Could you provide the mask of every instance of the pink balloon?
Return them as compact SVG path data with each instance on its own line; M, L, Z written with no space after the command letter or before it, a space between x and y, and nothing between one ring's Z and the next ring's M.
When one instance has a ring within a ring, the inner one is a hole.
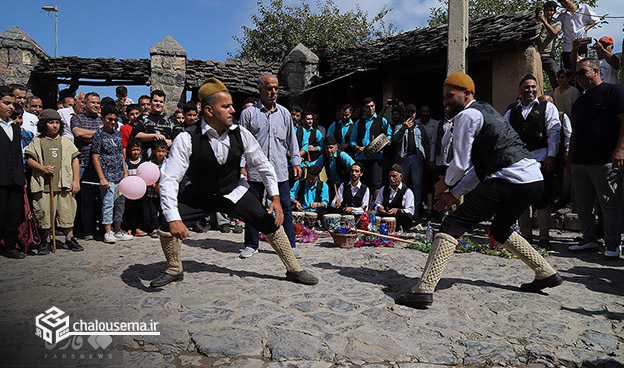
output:
M136 176L128 176L121 180L118 186L119 190L125 197L129 199L134 200L141 198L145 194L146 190L146 184L144 180L140 177Z
M137 176L143 179L146 185L151 185L156 183L159 179L160 175L160 171L157 165L151 162L143 162L137 169Z

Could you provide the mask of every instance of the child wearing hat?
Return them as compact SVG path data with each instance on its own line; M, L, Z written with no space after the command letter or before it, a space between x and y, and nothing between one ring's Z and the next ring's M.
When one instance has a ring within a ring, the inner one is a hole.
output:
M79 176L80 170L78 159L79 151L69 138L61 135L64 127L64 123L57 111L50 109L44 109L40 115L37 127L39 135L24 149L28 164L33 170L30 186L33 197L33 210L42 230L42 242L35 254L42 255L49 254L51 249L50 237L52 224L51 217L57 222L59 228L63 228L66 239L65 244L67 248L73 251L80 251L85 250L77 241L73 234L73 228L77 205L74 195L80 190ZM51 208L50 197L53 193L53 202L55 208Z

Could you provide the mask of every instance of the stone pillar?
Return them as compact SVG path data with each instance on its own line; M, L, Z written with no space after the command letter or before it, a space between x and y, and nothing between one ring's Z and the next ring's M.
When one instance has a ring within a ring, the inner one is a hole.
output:
M28 34L16 26L15 26L0 33L0 85L19 84L23 84L32 90L31 74L35 67L40 61L49 59L50 57Z
M280 69L280 85L287 85L290 95L290 103L294 105L303 105L304 100L303 90L311 84L312 78L319 75L319 57L306 47L300 43L292 49L285 59Z
M458 72L466 72L466 50L468 46L469 21L468 18L468 0L449 0L448 17L448 41L447 64L447 75Z
M506 107L515 101L519 91L518 86L521 79L527 74L532 74L536 77L538 86L538 95L543 94L543 77L541 61L539 53L534 45L520 45L505 54L493 58L492 63L492 104L497 111L503 114ZM478 98L479 86L476 86Z
M172 114L177 108L178 103L186 100L185 92L187 51L181 45L170 36L166 36L162 41L150 48L151 66L151 74L150 78L151 84L151 91L162 89L166 95L165 106L167 115Z

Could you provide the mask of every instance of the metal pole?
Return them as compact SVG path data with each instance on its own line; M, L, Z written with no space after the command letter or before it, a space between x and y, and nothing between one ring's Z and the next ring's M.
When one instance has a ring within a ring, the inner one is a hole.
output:
M55 5L56 10L55 13L55 34L56 38L55 43L55 58L58 57L58 5Z

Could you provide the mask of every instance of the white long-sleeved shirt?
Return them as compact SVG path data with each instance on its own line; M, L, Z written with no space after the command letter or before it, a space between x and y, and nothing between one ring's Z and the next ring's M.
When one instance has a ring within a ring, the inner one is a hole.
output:
M468 107L476 101L473 100L466 105L463 111L456 115L454 119L453 140L453 152L454 156L446 172L445 180L445 184L450 187L461 181L461 187L472 190L477 185L479 180L475 172L469 173L470 169L473 168L472 159L472 147L475 137L479 134L483 124L484 118L482 113L476 109ZM503 179L515 184L523 184L544 180L540 170L540 164L534 159L527 158L519 161L492 174L488 175L485 179L498 178Z
M414 197L413 192L408 187L403 197L401 206L404 211L409 214L413 215L415 210L414 201ZM379 191L375 201L377 205L376 210L378 206L383 206L383 194L386 187L382 187ZM389 197L391 203L398 191L404 187L404 183L401 183L395 191L390 185L390 195Z
M167 222L181 220L178 208L178 197L179 184L189 167L190 158L192 154L192 146L191 137L188 132L182 132L174 140L169 155L163 164L159 183L160 189L161 206ZM248 166L256 169L260 176L270 196L279 195L276 175L273 167L267 159L257 141L247 129L240 127L241 138L243 145L243 155ZM230 139L227 131L220 135L202 119L201 126L202 133L210 137L210 144L218 163L222 165L227 161L230 145ZM245 194L250 186L241 174L236 187L224 197L235 203ZM239 126L233 126L229 129L235 129Z
M560 137L561 124L557 107L553 103L547 102L545 113L545 126L547 137L548 147L534 150L530 152L537 161L543 162L548 157L556 157L558 152ZM535 99L525 106L520 102L516 105L521 107L521 112L525 121L535 104L539 103L539 99ZM511 110L508 110L504 116L505 120L509 123Z
M365 209L368 205L370 197L370 192L368 188L367 188L363 197L362 202L362 207L352 207L352 214L357 215L361 215L364 213ZM330 205L335 208L338 208L337 201L338 199L341 204L344 200L344 183L342 183L338 189L336 196ZM353 186L351 182L349 182L349 187L351 191L352 197L353 199L361 187L362 183L359 180L357 186Z

